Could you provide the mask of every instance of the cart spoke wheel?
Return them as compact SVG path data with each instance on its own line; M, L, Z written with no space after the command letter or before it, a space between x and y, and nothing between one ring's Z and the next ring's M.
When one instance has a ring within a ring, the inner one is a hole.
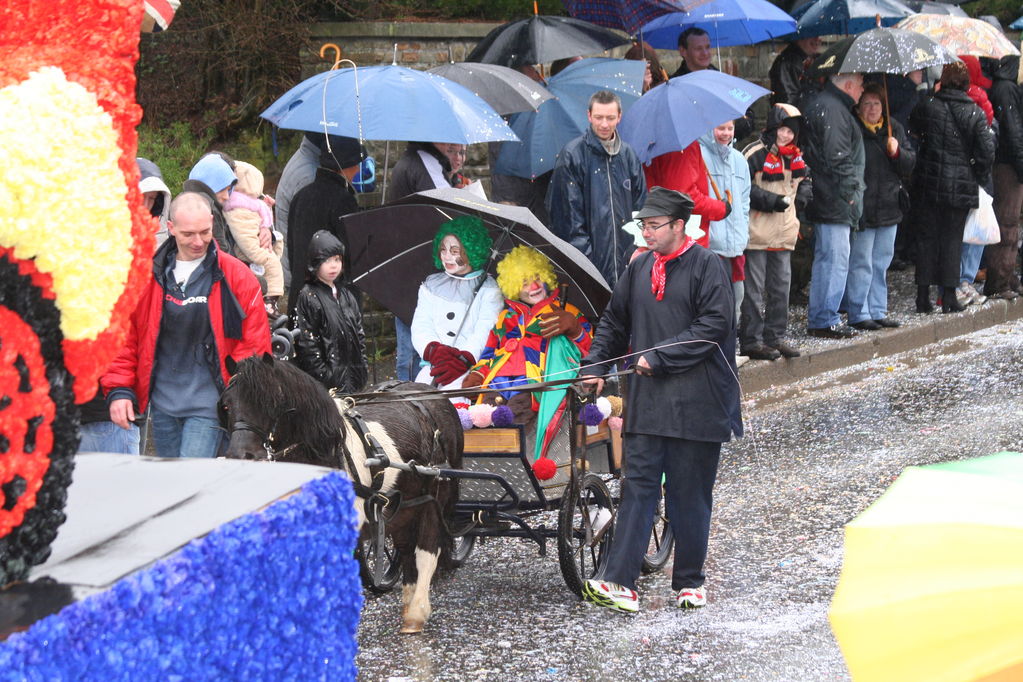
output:
M647 574L656 572L663 568L672 554L674 543L673 533L666 516L663 495L655 510L654 521L647 552L642 562L642 571Z
M451 564L454 568L458 568L462 566L468 558L474 547L477 536L469 535L464 535L454 538L450 560Z
M613 533L613 502L606 485L598 475L586 474L577 486L570 487L563 498L559 516L558 543L559 561L567 586L580 597L584 581L599 574L606 563Z

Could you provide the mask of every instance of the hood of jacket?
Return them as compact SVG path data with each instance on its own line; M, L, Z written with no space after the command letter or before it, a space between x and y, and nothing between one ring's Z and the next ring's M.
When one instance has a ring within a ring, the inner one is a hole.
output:
M345 248L342 242L333 234L326 230L318 230L311 238L307 251L307 276L310 281L315 280L317 271L320 265L329 258L336 255L343 257L345 253Z
M998 61L998 66L993 75L993 80L1008 80L1016 84L1020 84L1020 55L1013 56L1009 55L1002 58Z
M713 155L723 161L727 162L732 148L732 144L726 145L720 144L715 138L713 129L698 138L700 144L706 155Z
M160 223L160 229L158 233L158 246L160 246L166 238L166 225L169 215L170 203L172 198L171 193L164 181L161 173L157 165L147 159L140 157L136 159L140 175L139 189L141 193L154 192L159 192L151 210L151 215L159 219Z
M777 129L785 125L794 131L793 145L799 146L801 132L804 121L802 114L799 109L791 104L779 103L772 106L768 112L766 123L762 136L766 147L771 148L775 143Z
M264 184L264 177L261 171L253 165L243 161L236 161L235 174L237 177L236 191L240 191L251 197L259 198L263 194Z

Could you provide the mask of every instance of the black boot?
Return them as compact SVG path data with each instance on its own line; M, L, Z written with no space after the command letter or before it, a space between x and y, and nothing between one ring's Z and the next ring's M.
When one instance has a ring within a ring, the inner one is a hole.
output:
M933 312L934 308L929 297L929 286L925 285L920 285L917 287L918 291L916 301L916 310L918 313L929 314Z
M956 289L953 287L942 287L942 313L950 313L961 312L965 310L965 307L959 303L956 293Z

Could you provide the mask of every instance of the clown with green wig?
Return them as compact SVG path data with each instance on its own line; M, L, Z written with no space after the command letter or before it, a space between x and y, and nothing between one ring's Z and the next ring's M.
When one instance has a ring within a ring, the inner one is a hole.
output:
M542 423L547 424L563 411L564 391L546 391L540 394L518 392L517 387L550 379L565 379L574 377L580 359L589 349L592 337L592 327L576 307L561 301L556 277L549 260L538 251L519 244L497 264L498 284L505 297L504 307L499 313L477 363L462 384L467 388L479 386L500 390L515 415L515 422L526 423L539 411Z
M495 318L502 306L501 292L496 282L485 270L493 243L481 219L471 216L460 216L442 224L435 236L432 250L434 263L441 271L427 277L419 288L417 304L411 326L412 344L424 361L416 381L435 385L442 388L460 388L463 379L480 356Z

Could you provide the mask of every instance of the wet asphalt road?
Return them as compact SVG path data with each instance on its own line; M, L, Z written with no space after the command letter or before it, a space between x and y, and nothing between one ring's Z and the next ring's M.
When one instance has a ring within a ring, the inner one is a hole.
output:
M876 499L906 466L1023 449L1023 323L1017 322L808 380L792 386L744 397L747 437L725 446L719 471L707 573L708 607L691 613L675 609L666 573L640 578L641 614L632 617L585 605L567 590L559 571L556 544L549 542L548 557L540 558L535 544L499 538L478 546L463 568L436 579L432 595L434 615L421 636L400 635L400 593L368 598L360 629L360 680L700 680L846 680L849 676L827 621L827 608L841 569L843 525Z

